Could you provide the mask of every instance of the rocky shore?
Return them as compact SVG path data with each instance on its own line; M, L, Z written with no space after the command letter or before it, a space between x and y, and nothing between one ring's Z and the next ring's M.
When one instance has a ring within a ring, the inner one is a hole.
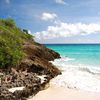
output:
M61 74L61 73L52 63L48 62L51 61L57 58L60 58L60 55L52 50L47 48L44 46L35 42L33 40L31 41L25 42L23 45L23 52L25 52L25 57L17 67L15 66L9 67L5 69L0 69L0 100L27 100L28 97L32 95L34 95L41 90L45 88L45 86L50 80L51 79L59 74Z

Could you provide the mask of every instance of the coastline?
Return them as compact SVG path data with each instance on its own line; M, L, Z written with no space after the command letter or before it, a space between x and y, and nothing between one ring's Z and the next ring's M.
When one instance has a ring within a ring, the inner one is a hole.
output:
M28 33L27 30L25 30L18 28L16 24L10 23L7 22L13 21L15 20L7 18L9 19L0 19L0 39L1 37L0 46L1 46L0 50L0 54L2 59L0 59L0 100L23 100L27 100L27 99L29 96L37 94L40 91L45 88L45 86L51 79L60 74L61 74L61 71L55 66L51 63L48 61L52 61L55 59L60 58L60 54L48 48L42 44L36 43L33 37L33 36ZM15 42L12 41L15 40ZM7 23L9 24L4 24ZM13 34L12 32L13 30Z
M48 89L40 91L40 92L33 97L32 97L27 100L100 100L100 93L91 92L80 90L71 89L57 86L55 85L50 84L50 87Z
M80 84L84 86L85 83L91 85L86 87L92 88L94 86L100 86L100 82L93 75L97 76L100 73L96 72L98 71L94 72L89 69L85 67L80 68L80 65L77 71L75 67L73 71L73 67L72 65L72 69L66 69L64 76L63 73L57 66L57 65L52 63L51 61L53 61L56 59L63 58L59 55L61 54L62 56L61 52L57 53L59 51L52 48L50 49L44 45L39 43L35 42L33 38L30 34L26 33L20 29L15 25L12 27L8 25L5 25L6 20L3 21L3 23L1 19L0 23L1 27L1 32L0 36L2 37L2 34L4 34L3 39L6 41L1 41L1 52L3 60L1 59L0 76L0 92L1 92L0 96L0 100L15 100L13 99L20 100L27 100L28 97L32 95L36 95L34 97L29 100L45 100L46 97L49 100L53 99L64 100L68 99L71 100L79 100L81 99L86 100L92 98L91 100L100 100L100 93L96 93L76 90L70 89L68 89L72 87L67 86L65 90L65 86L63 87L58 87L58 80L55 86L49 81L58 75L62 74L63 78L64 79L60 78L58 79L65 84L67 80L68 80L69 81L73 81L73 77L76 76L75 79L79 79L77 80L79 81L76 80L72 83L80 83L76 85L79 86ZM65 47L63 47L64 50L61 50L61 46L60 45L58 49L64 53L65 50L65 53L65 57L58 62L58 66L62 67L61 62L64 64L63 62L67 62L69 60L73 60L73 58L67 58L66 60L66 55L70 57L66 52ZM12 46L14 48L15 45L21 45L20 50L16 49L22 53L18 52L16 56L15 50L12 50ZM15 44L10 45L11 41L5 37L9 37L10 35L11 40L18 40L21 42L16 43L18 42L16 41ZM85 56L81 57L82 58L88 58L83 52L87 47L84 49L83 47L82 52L78 53L77 52L74 54L81 54ZM17 59L17 55L19 59L15 61L17 63L13 65L15 58ZM75 51L79 50L80 46L76 49L76 47L74 47ZM11 52L8 52L7 49L9 46L9 51L11 48ZM94 80L90 79L90 78L92 74ZM48 89L47 85L49 84L51 85ZM69 66L69 68L71 68L70 66L65 64L65 66ZM96 89L100 90L100 88L96 87ZM81 81L82 76L84 80ZM14 31L13 35L12 36L12 31ZM70 51L73 48L69 48ZM84 52L87 54L90 52ZM4 55L8 53L8 56ZM11 62L9 58L9 56L11 58ZM73 87L77 88L77 87L73 85ZM90 51L91 49L91 45L89 50ZM22 40L24 41L19 40L19 38ZM4 44L8 43L8 45ZM91 63L93 60L92 58ZM71 79L72 80L69 80L67 79ZM92 83L93 85L89 84ZM23 55L23 57L20 56ZM14 54L13 56L11 55ZM67 70L67 75L66 73ZM99 84L94 84L97 83ZM42 90L45 89L47 90Z

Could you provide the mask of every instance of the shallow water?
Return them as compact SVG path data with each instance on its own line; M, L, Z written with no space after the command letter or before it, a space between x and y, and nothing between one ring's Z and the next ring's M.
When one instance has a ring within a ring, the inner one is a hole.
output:
M83 44L85 45L80 44L74 45L76 44L56 44L58 45L54 44L55 45L50 44L45 46L47 46L47 47L52 49L60 53L61 57L61 59L57 59L53 62L52 63L56 65L56 66L62 70L62 75L57 76L53 82L55 84L57 84L61 86L66 87L72 88L85 90L87 91L100 92L100 45L98 44L87 44L89 45Z

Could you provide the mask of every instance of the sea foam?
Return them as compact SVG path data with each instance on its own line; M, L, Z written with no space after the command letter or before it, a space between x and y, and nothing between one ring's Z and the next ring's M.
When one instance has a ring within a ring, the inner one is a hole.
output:
M61 59L57 59L51 63L55 64L54 65L58 66L58 68L62 70L62 75L59 75L51 81L52 84L56 84L56 85L68 88L77 89L78 89L94 92L100 92L100 68L95 66L95 67L87 65L79 64L74 65L72 64L67 64L67 62L71 60L75 60L74 58L62 57Z

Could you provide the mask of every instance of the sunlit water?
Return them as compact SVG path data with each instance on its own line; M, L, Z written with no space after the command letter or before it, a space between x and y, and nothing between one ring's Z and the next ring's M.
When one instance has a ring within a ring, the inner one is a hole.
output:
M100 45L98 44L76 44L78 45L72 44L49 44L45 45L49 48L50 48L60 53L61 57L61 59L57 59L51 63L55 64L58 68L62 70L62 75L57 76L53 81L53 84L56 84L60 86L72 88L76 89L80 89L88 91L99 92L100 92Z

